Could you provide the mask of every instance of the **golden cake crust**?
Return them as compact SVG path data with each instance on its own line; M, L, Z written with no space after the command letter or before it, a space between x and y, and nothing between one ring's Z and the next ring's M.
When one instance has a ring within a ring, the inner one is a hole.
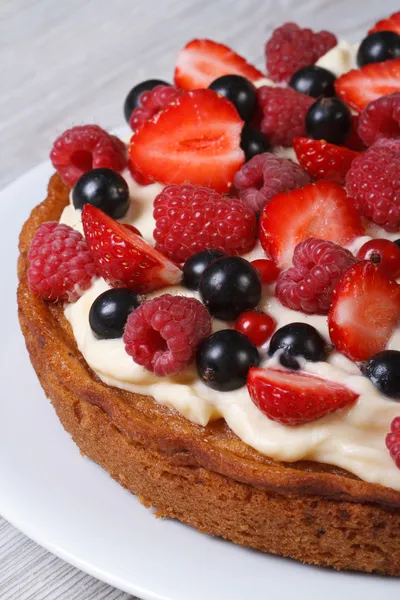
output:
M18 304L19 318L32 364L47 395L51 400L62 423L82 452L106 469L117 481L139 497L143 504L155 507L158 515L175 518L194 526L201 531L226 538L242 545L320 565L400 576L400 493L380 485L367 483L339 468L314 462L281 463L268 459L239 440L222 419L203 427L190 422L175 411L156 403L153 398L105 386L88 366L78 350L68 322L65 318L62 305L43 302L29 292L26 276L28 247L37 227L44 221L57 220L68 201L68 189L55 174L51 179L46 200L33 210L20 235Z

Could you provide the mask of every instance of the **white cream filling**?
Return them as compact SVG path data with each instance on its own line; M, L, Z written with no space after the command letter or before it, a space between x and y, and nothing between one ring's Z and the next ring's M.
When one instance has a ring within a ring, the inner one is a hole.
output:
M331 353L327 362L304 362L305 371L343 384L359 394L359 398L352 408L340 410L314 422L298 427L284 426L268 419L252 402L246 387L227 393L211 390L198 378L193 365L180 376L159 378L135 363L126 353L122 339L99 340L94 337L89 325L88 315L93 300L109 287L103 279L98 279L76 303L66 304L65 314L70 323L79 348L88 364L106 384L137 393L153 396L157 402L175 409L190 420L204 426L211 420L222 417L241 440L261 453L280 461L309 460L331 464L348 470L365 481L381 484L400 491L400 473L385 446L385 437L394 418L400 415L400 405L380 394L369 380L362 376L357 366L338 352ZM140 230L146 240L153 242L153 200L163 187L159 184L141 186L134 182L129 172L122 173L129 183L132 205L122 222L129 222ZM259 306L275 318L278 327L297 321L309 322L329 341L326 316L309 316L283 307L272 294L271 289L266 289ZM341 42L316 63L339 75L354 66L356 47ZM371 237L399 238L400 234L388 234L378 227L369 225L367 235L356 239L349 247L354 252ZM60 221L82 232L80 212L70 205L65 208ZM158 290L148 297L170 292L191 296L197 295L180 286ZM389 340L388 348L400 349L400 327ZM275 149L276 155L294 158L293 148ZM265 256L258 245L246 258L252 259ZM261 366L276 365L276 358L269 358L264 354ZM213 326L215 330L231 326L215 319ZM259 85L274 85L268 80L260 80Z

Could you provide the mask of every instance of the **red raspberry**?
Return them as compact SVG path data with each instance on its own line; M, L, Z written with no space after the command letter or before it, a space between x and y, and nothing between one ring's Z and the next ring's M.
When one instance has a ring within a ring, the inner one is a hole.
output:
M373 145L374 148L379 147L386 148L391 150L394 152L400 153L400 137L396 138L379 138Z
M209 188L187 184L188 185L169 185L155 198L153 215L156 222L153 236L156 242L156 249L178 263L184 262L192 255L202 250L209 249L218 250L231 255L243 254L251 250L255 243L257 228L255 213L247 207L238 199L225 197Z
M391 431L386 437L386 445L389 451L391 456L395 462L397 467L400 469L400 417L396 417L391 424Z
M277 157L270 153L263 153L255 156L242 166L236 174L234 178L234 185L239 191L239 196L246 206L255 211L260 212L268 201L276 194L282 192L287 192L312 182L311 179L304 169L290 160Z
M360 115L358 126L358 131L359 135L366 145L370 146L381 138L398 138L400 135L400 91L388 95L380 97L368 103Z
M353 161L346 177L346 188L349 195L353 200L360 214L370 219L388 231L397 232L400 226L400 154L385 147L379 147L373 146L363 153Z
M151 90L146 91L142 93L139 99L141 106L133 110L129 122L132 129L135 132L141 128L146 122L178 98L183 92L174 86L159 85Z
M197 299L169 294L165 294L147 301L130 314L126 324L123 339L127 353L140 365L153 372L158 376L165 376L179 373L193 360L197 346L204 338L209 336L212 330L211 317L204 305Z
M27 274L29 288L35 294L46 300L66 300L70 302L77 300L85 290L89 288L93 280L97 275L97 269L89 251L86 241L81 234L65 224L60 224L56 222L45 222L39 226L32 240L28 255L30 263Z
M66 184L72 187L83 173L95 168L108 168L118 171L123 170L127 164L127 150L124 143L115 136L109 135L106 131L95 125L85 125L71 128L58 137L54 143L50 154L50 158L54 167Z
M286 23L275 30L266 45L265 52L267 69L269 77L274 81L278 82L283 81L289 81L290 77L298 70L303 67L314 64L317 60L337 44L337 39L335 35L327 31L323 31L316 33L309 29L301 29L297 24L291 23Z
M275 292L281 304L295 310L301 311L307 314L328 314L333 290L336 281L340 279L344 272L358 261L350 251L332 242L314 238L309 238L296 246L293 256L293 266L279 275Z
M290 88L286 88L262 86L258 91L258 101L263 113L263 117L261 123L261 131L266 135L273 146L291 146L294 137L306 137L305 122L305 117L308 110L315 100L309 96L297 92Z

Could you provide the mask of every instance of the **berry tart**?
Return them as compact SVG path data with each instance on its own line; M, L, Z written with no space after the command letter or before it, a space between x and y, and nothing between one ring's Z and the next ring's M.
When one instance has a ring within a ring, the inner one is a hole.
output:
M252 548L322 566L400 576L400 207L400 12L376 24L357 47L340 41L330 32L314 32L289 22L275 30L265 46L266 74L227 47L207 39L190 41L178 54L173 83L150 79L135 86L125 99L124 112L132 130L128 144L95 125L74 126L55 140L50 156L56 171L49 183L47 199L33 210L20 235L18 306L20 322L33 366L63 425L83 453L99 464L159 516L175 518L206 532Z

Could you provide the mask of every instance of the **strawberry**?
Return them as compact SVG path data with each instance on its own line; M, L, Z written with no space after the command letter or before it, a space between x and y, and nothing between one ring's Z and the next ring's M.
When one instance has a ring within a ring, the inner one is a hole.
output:
M82 219L85 236L91 254L96 263L102 277L114 287L126 287L135 291L143 293L148 292L179 283L181 279L182 272L176 265L148 244L138 235L129 228L117 222L94 206L88 203L83 206Z
M196 39L189 42L179 53L177 59L174 76L175 84L179 87L185 90L191 90L201 88L206 88L216 79L224 75L233 74L241 75L253 82L264 77L263 73L248 63L244 58L232 51L229 47L207 39Z
M368 103L382 96L388 95L396 91L400 90L400 58L384 61L386 62L368 64L358 69L354 69L346 73L337 79L335 83L336 94L346 103L355 110L361 112Z
M384 349L388 339L400 320L400 287L395 281L389 280L381 270L369 261L362 261L349 269L338 283L333 292L331 308L328 317L328 325L331 339L337 350L344 354L353 361L363 361L369 359L378 352Z
M338 409L349 406L357 400L358 395L342 384L307 374L294 371L278 370L269 368L265 369L254 367L250 369L247 381L247 385L252 401L268 418L279 423L292 426L304 424L320 418Z
M221 97L211 90L197 90L184 94L156 116L132 136L130 144L130 160L141 173L159 182L176 184L189 183L210 187L221 193L227 192L232 184L233 177L244 162L244 154L240 147L241 132L243 123L232 103Z
M340 245L344 245L364 233L359 214L343 188L335 183L322 180L310 185L274 196L265 206L260 219L260 241L265 252L277 263L280 268L290 267L295 246L299 243L311 237L332 241Z
M389 17L385 19L378 21L373 28L368 31L368 34L378 31L393 31L400 34L400 11L393 14Z
M327 179L335 182L339 184L344 184L346 174L349 169L352 161L360 154L346 148L329 143L324 140L315 140L310 138L296 137L293 142L293 146L300 165L315 179Z

